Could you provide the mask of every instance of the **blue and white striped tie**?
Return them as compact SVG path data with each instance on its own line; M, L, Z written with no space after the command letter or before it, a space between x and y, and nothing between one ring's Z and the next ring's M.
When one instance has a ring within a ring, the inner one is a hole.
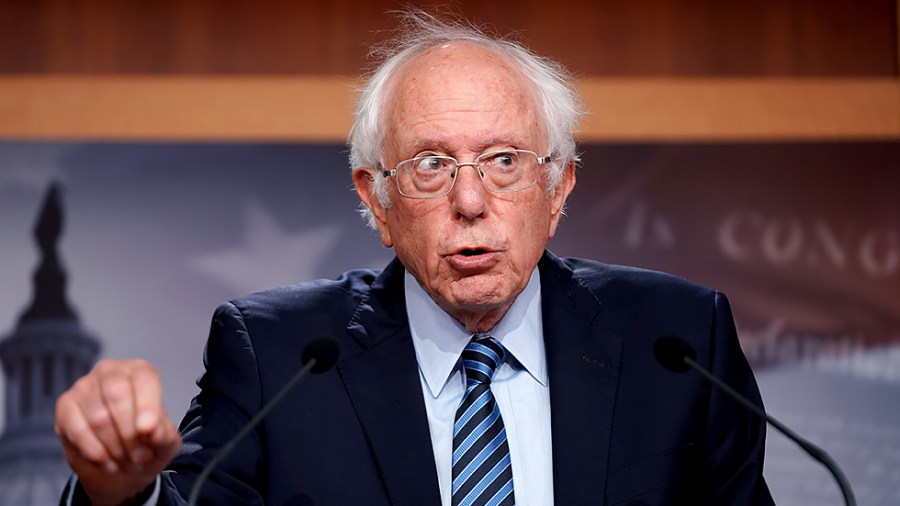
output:
M475 334L462 353L466 379L466 390L461 404L457 411L453 439L452 472L452 506L509 506L515 504L512 470L506 432L500 412L490 388L490 383L495 370L503 361L506 351L496 339L486 334Z

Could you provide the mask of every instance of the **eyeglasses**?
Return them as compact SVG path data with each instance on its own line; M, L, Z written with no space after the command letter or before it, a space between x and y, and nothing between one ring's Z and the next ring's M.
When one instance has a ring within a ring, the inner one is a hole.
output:
M509 150L487 152L478 156L473 162L459 162L453 157L437 155L420 156L400 162L394 169L382 170L383 177L394 177L400 194L405 197L417 199L431 199L445 196L450 193L457 178L458 169L463 166L470 166L475 168L483 185L490 191L507 193L524 190L537 184L540 176L540 166L551 161L551 156L540 157L533 151L513 149Z

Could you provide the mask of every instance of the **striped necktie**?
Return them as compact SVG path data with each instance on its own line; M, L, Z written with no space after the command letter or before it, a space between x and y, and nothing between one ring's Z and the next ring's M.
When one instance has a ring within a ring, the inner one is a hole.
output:
M503 361L506 351L496 339L486 334L475 334L462 353L466 379L466 389L462 402L457 411L453 437L452 472L452 506L514 505L513 479L509 449L505 428L500 412L490 388L490 383L495 370Z

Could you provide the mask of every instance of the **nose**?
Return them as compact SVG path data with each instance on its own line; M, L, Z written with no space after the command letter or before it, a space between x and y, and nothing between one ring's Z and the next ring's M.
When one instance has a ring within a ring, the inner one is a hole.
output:
M488 191L483 184L479 174L477 173L478 169L474 163L459 163L456 173L454 185L449 196L451 205L457 213L468 219L476 218L485 212L487 205ZM469 167L473 170L465 170Z

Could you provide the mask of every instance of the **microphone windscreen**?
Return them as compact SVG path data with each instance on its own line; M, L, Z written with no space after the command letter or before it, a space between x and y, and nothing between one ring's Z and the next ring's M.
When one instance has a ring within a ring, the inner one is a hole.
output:
M696 351L687 340L676 336L666 336L658 339L654 346L654 353L658 361L662 366L671 371L681 373L689 370L688 364L684 362L684 357L689 357L694 361L696 358Z
M305 366L312 358L316 360L316 364L312 367L311 372L316 374L324 372L331 368L337 361L339 354L339 346L335 338L326 336L322 336L313 339L306 345L302 353L302 362Z

